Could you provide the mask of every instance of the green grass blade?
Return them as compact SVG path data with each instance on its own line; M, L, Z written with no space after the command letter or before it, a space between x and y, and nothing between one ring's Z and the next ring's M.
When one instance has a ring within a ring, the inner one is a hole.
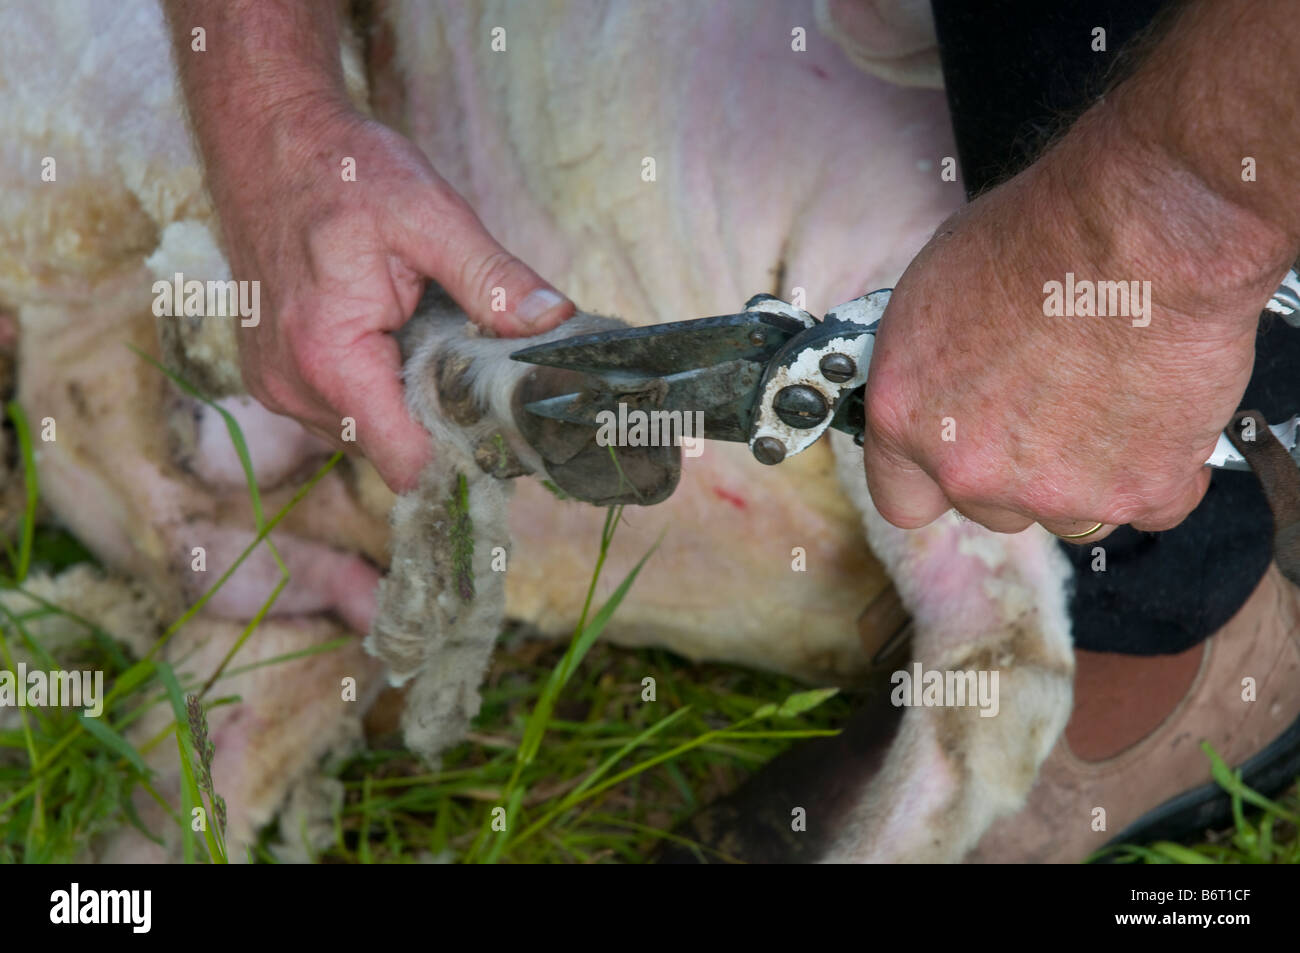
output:
M246 479L253 509L256 527L260 529L264 522L262 503L246 441L237 422L231 414L150 355L131 345L127 345L134 353L163 373L176 386L186 394L210 407L221 416L238 457Z
M524 794L524 788L517 788L510 793L506 808L507 828L503 831L494 831L489 835L492 839L487 855L483 861L491 865L497 862L510 837L509 832L510 827L518 816L519 810Z
M356 643L356 636L346 636L338 639L328 641L299 650L279 655L253 663L228 669L218 681L263 668L272 667L283 663L338 650ZM214 700L211 704L215 704L219 700Z
M1158 855L1161 855L1177 863L1184 864L1213 864L1212 860L1197 852L1180 844L1169 842L1158 842L1150 846L1151 850Z
M567 807L569 802L576 802L582 794L595 784L627 755L641 746L647 741L692 711L689 705L677 710L645 729L618 749L613 754L598 765L561 803L561 808Z
M294 495L267 523L216 582L177 620L168 627L142 660L118 678L105 698L105 711L109 710L117 699L132 691L153 675L153 658L170 638L201 610L262 541L334 466L342 457L342 452L336 452ZM53 759L74 742L81 729L79 724L64 736L46 753L42 762L36 769L38 773L50 767Z
M789 696L779 707L776 714L782 718L793 718L812 710L839 693L839 688L822 688L796 693Z
M1240 771L1233 771L1206 741L1200 745L1211 761L1211 772L1216 782L1236 798L1269 812L1293 825L1300 827L1300 813L1288 810L1280 804L1265 797L1243 783Z
M106 724L102 719L90 717L83 712L79 716L83 727L91 736L126 760L142 776L149 777L152 773L135 748L121 735Z
M216 863L226 863L226 858L214 834L214 828L217 822L215 811L205 808L198 788L194 766L197 757L190 731L188 713L180 685L170 665L160 660L156 665L159 677L165 686L175 719L175 729L182 773L182 794L183 798L182 831L186 849L186 863L194 862L194 848L191 825L195 808L203 809L205 816L203 835L210 861Z
M589 623L579 631L564 659L553 672L529 720L519 751L520 764L528 764L535 758L561 690L568 679L599 636L635 581L641 570L657 547L657 542L636 564Z

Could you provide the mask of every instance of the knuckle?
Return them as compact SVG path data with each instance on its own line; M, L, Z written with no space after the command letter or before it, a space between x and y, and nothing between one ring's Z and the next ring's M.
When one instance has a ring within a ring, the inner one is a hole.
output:
M1197 507L1203 494L1199 486L1194 486L1180 493L1166 504L1155 508L1147 515L1140 519L1143 527L1155 532L1171 529L1182 523Z
M432 181L422 181L414 194L408 191L393 198L400 203L397 218L408 228L424 235L439 236L453 235L484 230L481 222L469 203L449 185L435 174Z
M1148 500L1143 494L1126 492L1113 495L1107 506L1103 507L1103 512L1097 514L1096 518L1113 525L1125 525L1141 519L1148 511Z
M1081 491L1079 481L1072 477L1053 474L1038 479L1030 484L1031 490L1026 493L1021 501L1024 510L1034 514L1037 521L1063 525L1082 519L1094 521L1103 519L1102 512L1105 508L1094 501L1094 494L1085 490Z
M1166 478L1152 478L1142 493L1143 501L1140 511L1134 515L1134 519L1150 521L1182 509L1187 497L1186 487Z
M1172 529L1181 524L1188 514L1181 513L1176 515L1172 514L1160 514L1136 521L1137 525L1144 531L1151 532L1162 532Z
M419 204L424 219L438 228L482 228L476 214L471 206L459 193L439 177L423 193L427 200Z
M939 462L935 469L934 478L947 497L956 503L969 504L984 504L1009 497L1006 477L1002 469L983 460L979 456L968 454L952 454Z
M935 517L911 511L887 501L882 501L876 504L876 508L881 517L895 527L906 530L920 529L933 521Z
M884 374L868 377L865 405L865 426L877 445L893 450L905 444L904 435L907 430L907 416L898 388L886 387L883 382Z
M1032 522L1012 512L995 508L983 507L971 507L964 504L954 506L955 511L967 520L976 523L993 532L1000 533L1017 533Z
M511 254L503 249L498 249L484 256L476 256L464 262L460 270L461 286L467 289L481 302L486 302L490 299L492 288L505 285L508 275L516 260Z

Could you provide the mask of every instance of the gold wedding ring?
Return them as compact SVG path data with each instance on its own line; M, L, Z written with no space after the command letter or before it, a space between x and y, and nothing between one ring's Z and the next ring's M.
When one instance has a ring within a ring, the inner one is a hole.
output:
M1061 539L1069 540L1082 539L1092 535L1099 531L1105 525L1103 522L1099 522L1085 531L1079 533L1069 534L1055 534Z

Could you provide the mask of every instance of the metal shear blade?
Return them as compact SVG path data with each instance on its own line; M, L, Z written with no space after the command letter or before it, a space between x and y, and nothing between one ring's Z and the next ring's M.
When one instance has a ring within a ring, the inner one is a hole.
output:
M703 430L699 435L708 439L745 442L748 437L753 399L762 378L762 364L737 359L712 368L699 368L651 379L610 373L603 375L582 392L561 395L526 404L525 409L536 415L592 427L600 425L599 415L607 411L617 413L618 403L640 402L649 394L655 410L702 413Z
M618 405L633 397L640 403L649 396L655 408L667 411L702 412L706 439L747 441L762 374L775 354L806 326L791 318L770 312L748 311L741 313L578 336L525 348L510 355L513 360L582 372L590 379L583 390L529 403L524 408L535 415L595 427L602 411L618 412Z

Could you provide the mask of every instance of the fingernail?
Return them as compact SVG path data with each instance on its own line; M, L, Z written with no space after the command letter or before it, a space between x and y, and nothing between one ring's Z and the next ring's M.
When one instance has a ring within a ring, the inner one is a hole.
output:
M527 323L533 323L544 314L565 301L564 297L550 289L540 288L535 290L523 299L515 310L516 317Z

